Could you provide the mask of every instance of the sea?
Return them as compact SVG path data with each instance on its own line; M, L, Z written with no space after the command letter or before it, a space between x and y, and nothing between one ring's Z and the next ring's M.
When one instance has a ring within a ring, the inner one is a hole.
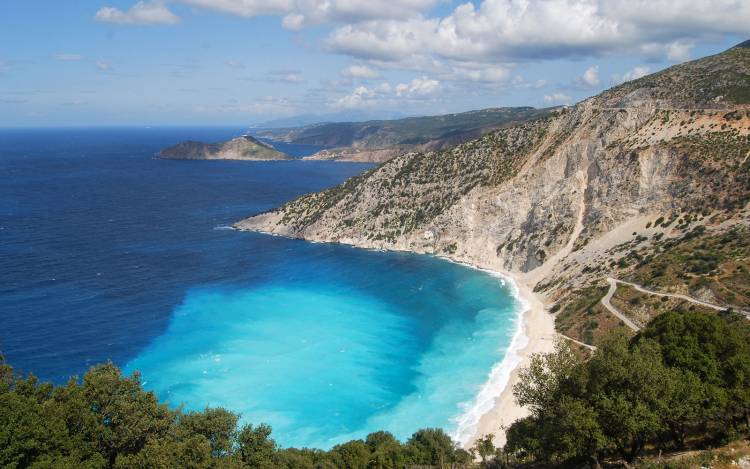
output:
M405 440L419 428L438 427L465 441L509 373L513 344L518 342L520 304L510 283L501 277L426 255L364 250L336 244L319 244L230 229L232 223L309 192L333 186L372 167L366 164L301 161L258 162L161 160L154 156L161 148L184 140L221 141L241 134L244 129L224 127L0 129L0 352L17 371L60 384L97 364L112 361L128 374L139 372L143 386L174 407L182 406L186 411L220 406L239 413L243 423L269 423L280 446L327 448L384 429ZM298 157L319 151L320 147L279 144L280 149Z

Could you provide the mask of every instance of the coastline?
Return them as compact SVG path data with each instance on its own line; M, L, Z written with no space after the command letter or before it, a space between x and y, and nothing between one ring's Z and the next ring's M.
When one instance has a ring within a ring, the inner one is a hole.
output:
M465 449L471 448L477 440L492 433L495 446L499 447L505 444L506 438L504 429L517 420L528 416L528 411L517 404L511 390L519 380L519 371L530 364L532 355L552 352L558 336L555 327L554 318L547 311L543 300L527 282L527 277L532 284L541 275L537 271L532 279L530 273L513 273L480 265L469 259L455 258L407 249L394 247L389 248L357 245L353 242L325 241L303 238L257 228L251 230L236 223L231 228L241 231L252 231L274 236L298 239L302 241L316 243L335 243L348 245L355 248L381 251L410 252L415 254L432 255L441 259L484 272L510 284L514 296L520 304L514 335L502 360L493 366L486 381L472 401L468 402L466 410L455 418L459 426L451 436ZM470 415L474 410L480 410L481 413Z
M506 438L504 429L515 421L528 416L528 411L517 404L512 392L513 387L519 380L519 371L530 364L532 355L552 352L557 338L553 317L546 311L543 300L516 275L507 272L493 270L469 263L440 256L445 259L468 267L483 271L508 283L519 305L514 334L502 360L493 367L485 383L476 396L467 407L466 411L457 417L458 427L451 436L465 449L471 448L477 440L492 433L494 444L499 447L505 444Z
M505 432L503 428L528 415L528 411L517 404L512 392L513 386L519 382L519 371L530 364L532 355L542 353L549 353L553 351L556 338L553 318L545 309L543 301L525 284L514 276L506 273L500 273L512 281L516 287L519 300L526 305L526 309L521 313L520 334L524 339L515 352L516 356L514 366L509 370L508 379L501 391L496 389L496 395L491 409L483 414L480 418L473 435L463 446L467 448L471 447L475 441L489 434L494 434L493 440L496 446L503 446L506 441ZM499 366L501 366L514 351L511 346Z

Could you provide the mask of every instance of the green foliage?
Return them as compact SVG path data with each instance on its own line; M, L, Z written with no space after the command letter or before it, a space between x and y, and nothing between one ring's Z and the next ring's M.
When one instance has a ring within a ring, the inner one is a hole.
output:
M621 457L630 463L648 446L683 448L689 441L721 441L725 435L750 428L750 327L745 319L729 314L678 313L670 312L657 317L640 333L630 340L622 330L614 330L603 340L592 357L587 362L575 355L566 343L559 343L554 353L534 357L529 366L520 373L521 380L513 389L519 403L529 409L530 416L513 424L507 432L506 452L521 461L535 461L554 464L569 461L588 461L596 466L601 458L610 456Z
M279 448L271 437L271 427L264 424L238 426L238 415L222 408L206 409L200 413L171 410L159 402L154 394L143 390L138 375L126 377L111 363L94 367L87 372L82 381L71 379L66 385L57 387L39 382L33 375L26 378L16 376L0 355L0 468L106 468L129 469L151 468L198 469L208 468L299 469L399 469L413 466L466 467L471 463L470 455L459 448L441 429L418 430L405 445L386 432L371 433L365 441L356 440L338 445L328 451L309 449Z

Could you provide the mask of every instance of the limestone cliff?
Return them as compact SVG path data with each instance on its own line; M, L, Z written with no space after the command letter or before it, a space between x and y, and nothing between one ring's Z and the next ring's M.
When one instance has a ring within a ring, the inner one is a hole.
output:
M160 158L172 159L215 160L288 160L293 158L269 145L250 136L237 137L225 142L209 144L195 141L186 141L162 150L159 154Z
M328 191L303 196L277 209L236 223L237 227L318 241L339 242L365 247L433 253L485 267L515 272L554 302L569 292L602 280L611 262L619 257L614 248L637 237L649 236L643 245L655 244L657 239L679 236L673 227L652 226L651 219L682 216L691 221L685 229L699 225L722 231L736 224L749 225L750 184L750 49L738 46L723 53L670 68L659 73L624 84L545 117L491 133L447 151L405 153Z

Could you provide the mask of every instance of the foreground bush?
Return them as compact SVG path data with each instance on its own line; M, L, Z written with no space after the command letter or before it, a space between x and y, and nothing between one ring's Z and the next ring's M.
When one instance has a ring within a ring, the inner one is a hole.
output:
M365 441L355 440L335 447L329 451L279 448L271 437L271 428L264 424L238 426L238 415L220 408L196 412L173 410L158 402L154 393L143 391L138 374L127 378L112 364L97 366L88 371L81 381L72 378L64 387L41 383L32 376L25 378L14 375L13 370L0 359L0 467L19 468L343 468L399 468L415 466L465 467L471 459L468 453L460 449L441 429L418 430L404 445L387 432L372 433Z
M715 315L699 313L669 313L659 316L631 340L621 331L610 334L590 359L584 360L564 344L559 344L555 353L535 357L529 367L521 372L521 380L513 389L520 404L529 408L531 415L509 427L505 452L517 460L552 464L575 461L588 462L598 468L601 458L620 458L632 463L648 446L657 449L681 449L689 445L696 446L716 444L732 439L750 428L750 328L745 318L729 314Z

